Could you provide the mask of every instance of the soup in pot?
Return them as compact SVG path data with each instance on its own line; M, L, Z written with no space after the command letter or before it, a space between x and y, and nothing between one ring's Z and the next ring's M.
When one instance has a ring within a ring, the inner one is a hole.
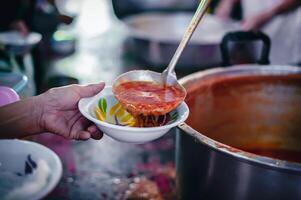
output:
M293 75L239 75L224 75L212 77L208 77L188 83L184 85L187 91L186 102L190 109L190 115L187 122L190 126L199 132L215 140L227 145L260 155L301 163L301 75L297 74Z

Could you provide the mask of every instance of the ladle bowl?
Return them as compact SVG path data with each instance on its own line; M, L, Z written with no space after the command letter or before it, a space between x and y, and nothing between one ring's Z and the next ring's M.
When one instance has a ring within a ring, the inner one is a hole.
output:
M165 83L162 77L162 75L163 74L152 71L146 70L134 70L123 74L118 77L117 78L114 82L112 90L116 98L116 88L121 84L128 82L135 82L137 81L150 82L161 85L165 85ZM150 113L162 113L159 115L163 115L171 111L177 107L178 105L184 101L186 95L186 91L184 87L180 84L178 83L176 78L174 76L174 80L172 82L172 86L180 90L181 93L183 98L179 102L175 102L175 104L171 107L170 105L165 107L161 107L159 106L154 108L150 111L147 112ZM120 99L118 99L121 104L126 110L130 112L132 111L139 114L143 115L147 115L143 109L138 109L138 108L131 105L128 105ZM170 102L166 102L166 106L168 103Z

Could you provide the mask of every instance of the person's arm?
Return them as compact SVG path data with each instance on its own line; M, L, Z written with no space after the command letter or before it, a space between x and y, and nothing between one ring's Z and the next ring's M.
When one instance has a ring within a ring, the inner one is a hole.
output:
M230 18L231 13L235 4L239 2L241 0L221 0L217 7L215 11L215 16L216 14L219 18L223 19L227 19Z
M25 37L26 36L28 35L29 31L29 30L26 24L23 20L17 20L19 21L15 21L11 24L11 28L15 30L21 34L21 35Z
M299 7L300 5L301 7L301 1L299 0L283 0L279 3L272 7L272 8L265 11L253 17L251 17L245 20L244 21L242 24L242 28L245 30L257 30L259 29L273 18L274 17L283 14L293 11Z
M0 107L0 138L18 138L27 136L42 132L42 130L40 126L40 122L42 113L42 109L40 104L37 100L37 97L33 97L31 98L13 103L6 106Z
M296 9L300 6L301 6L301 1L299 0L283 0L277 5L276 5L272 8L270 12L275 16L278 15L286 13L292 11Z
M97 127L81 115L77 107L78 102L81 98L93 96L101 91L104 87L104 83L85 86L74 85L52 89L45 93L38 96L29 98L15 103L0 107L0 138L20 138L31 135L47 132L53 133L69 139L78 139L85 140L91 138L96 139L100 139L102 136Z

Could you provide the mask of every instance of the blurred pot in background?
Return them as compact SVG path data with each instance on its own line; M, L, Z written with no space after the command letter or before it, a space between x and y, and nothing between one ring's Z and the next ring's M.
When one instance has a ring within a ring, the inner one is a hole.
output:
M129 31L129 36L128 45L131 52L135 57L150 66L157 67L163 67L167 66L177 47L192 17L193 13L176 12L178 13L165 13L155 12L135 15L128 17L123 20ZM238 24L232 21L224 22L211 15L207 15L199 25L191 40L181 56L178 64L177 69L185 70L189 71L211 67L219 66L222 61L220 50L220 44L224 35L230 31L238 30L239 26Z
M112 0L112 2L115 13L117 17L122 18L126 16L143 12L158 11L191 11L195 10L198 4L198 1L190 0L184 0L186 1L178 0L143 0L144 1L138 0Z

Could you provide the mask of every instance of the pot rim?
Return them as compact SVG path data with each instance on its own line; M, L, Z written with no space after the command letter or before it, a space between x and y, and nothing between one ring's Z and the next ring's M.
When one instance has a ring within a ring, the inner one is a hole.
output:
M223 153L245 161L263 165L267 167L281 169L299 173L301 172L301 163L287 161L259 155L241 150L222 143L208 137L197 131L184 122L178 126L178 128L191 136L195 138L200 142L213 149ZM247 64L242 65L237 65L232 67L224 68L216 68L194 73L187 76L179 80L180 84L184 84L193 80L198 80L203 79L214 76L224 74L234 74L238 73L243 76L245 73L249 75L274 75L297 74L301 74L301 68L293 66L285 65L267 65Z

